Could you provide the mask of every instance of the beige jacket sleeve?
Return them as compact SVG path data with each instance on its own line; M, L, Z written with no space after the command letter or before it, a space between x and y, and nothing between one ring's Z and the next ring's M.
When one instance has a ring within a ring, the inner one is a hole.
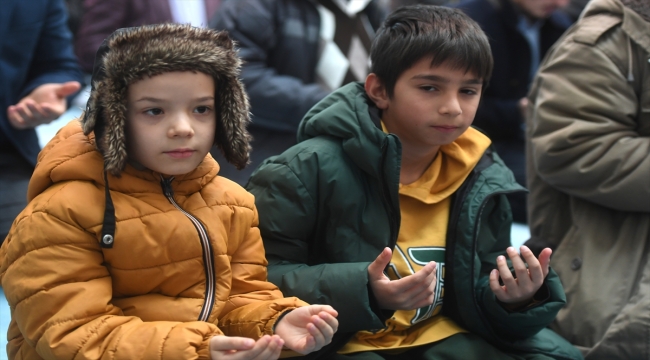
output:
M638 134L639 122L642 113L639 98L624 72L612 59L612 50L628 54L628 38L621 33L609 35L610 46L592 45L571 41L564 41L541 69L531 93L537 95L530 99L533 104L532 117L529 121L529 134L535 170L544 181L560 191L616 210L650 212L650 137Z

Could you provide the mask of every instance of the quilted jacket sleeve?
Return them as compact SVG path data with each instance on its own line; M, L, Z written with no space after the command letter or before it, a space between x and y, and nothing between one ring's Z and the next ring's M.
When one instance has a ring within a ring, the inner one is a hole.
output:
M12 319L17 326L9 326L8 343L25 340L43 359L86 358L141 359L150 358L173 359L208 359L208 341L210 337L222 333L215 325L203 322L144 322L136 317L124 316L121 310L111 304L112 292L111 278L103 262L102 252L94 236L71 223L66 222L45 211L34 211L15 224L0 253L0 280L11 309Z
M294 297L283 298L282 292L272 283L267 281L267 264L262 241L258 227L258 217L256 208L233 207L233 222L237 224L231 234L229 248L231 258L232 276L232 283L229 297L219 319L219 326L226 335L258 338L266 334L273 334L273 326L283 312L308 304ZM239 243L236 239L242 239Z
M536 306L519 311L511 312L505 309L499 302L489 285L489 275L492 270L497 268L495 259L500 255L508 257L505 252L506 248L510 246L510 228L511 220L508 215L498 203L492 202L486 205L481 224L501 224L497 226L479 226L479 241L488 244L492 244L491 248L480 251L481 268L478 280L476 284L476 296L492 328L501 338L510 339L523 339L534 335L550 324L566 302L565 294L557 274L551 269L536 297L541 296L542 303ZM501 197L499 203L506 202L505 197ZM513 269L508 259L509 266Z
M327 217L320 214L327 212L327 204L318 200L317 193L326 194L332 190L323 188L337 183L327 179L327 174L340 174L347 170L337 161L324 160L307 151L297 156L291 163L269 160L262 164L249 181L247 188L256 196L256 204L261 212L260 225L269 262L269 280L278 285L286 295L296 296L312 304L329 304L338 311L339 333L355 332L360 330L383 328L383 320L375 306L374 297L369 289L367 268L371 262L347 262L311 263L310 258L313 254L313 248L320 246L336 247L337 245L316 243L324 240L316 234L328 222ZM337 166L338 172L331 169L323 170L323 166Z

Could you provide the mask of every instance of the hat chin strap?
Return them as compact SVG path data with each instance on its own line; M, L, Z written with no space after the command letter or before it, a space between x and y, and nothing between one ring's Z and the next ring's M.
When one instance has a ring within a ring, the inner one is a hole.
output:
M105 190L105 207L101 238L100 244L102 248L113 248L116 223L115 214L115 210L110 193L108 181L108 174L106 170L104 170Z

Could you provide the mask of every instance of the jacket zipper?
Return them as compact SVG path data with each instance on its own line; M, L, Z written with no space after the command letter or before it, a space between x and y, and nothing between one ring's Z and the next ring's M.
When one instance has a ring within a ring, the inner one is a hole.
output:
M213 261L213 253L211 244L206 230L202 223L194 216L180 207L173 198L173 190L171 186L174 176L166 179L161 176L161 184L164 194L170 203L187 217L188 217L195 227L198 233L202 248L204 269L206 276L206 283L205 300L197 320L207 322L213 307L214 301L216 295L215 278L215 273Z
M449 243L450 238L456 239L456 235L457 223L460 217L460 208L474 185L479 175L482 170L472 174L471 178L467 179L468 185L460 195L458 202L454 201L454 205L453 213L450 217L450 223L453 227L453 232L448 231L448 236L453 233L455 236L447 238L447 246L450 250ZM499 195L505 195L511 193L521 192L523 190L511 190L509 191L501 191L493 192L486 196L481 203L474 226L472 240L472 254L476 254L478 245L478 233L483 212L488 201L492 198ZM490 329L489 322L482 310L478 302L476 294L476 289L473 285L471 288L471 294L475 308L481 319L488 329ZM513 345L502 341L500 337L493 334L493 338L502 345L511 346ZM475 261L470 262L470 274L475 274ZM453 266L448 269L448 276L452 276L453 272ZM565 358L555 354L545 354L549 356ZM448 255L453 256L453 250ZM455 247L450 248L455 249Z
M381 185L383 191L381 191L382 199L387 206L389 215L390 227L390 244L391 251L394 251L397 242L399 223L400 221L395 214L400 214L396 210L394 205L390 198L391 191L384 177L385 171L384 165L386 156L386 153L388 149L387 139L385 139L382 145L382 160L380 168L381 173L380 180Z

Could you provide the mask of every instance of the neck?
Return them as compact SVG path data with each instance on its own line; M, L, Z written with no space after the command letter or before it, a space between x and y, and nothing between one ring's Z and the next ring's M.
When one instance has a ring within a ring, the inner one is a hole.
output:
M402 156L400 172L400 184L407 185L412 183L419 179L426 171L436 157L439 151L439 145L434 148L429 148L424 151L410 148L403 144Z

